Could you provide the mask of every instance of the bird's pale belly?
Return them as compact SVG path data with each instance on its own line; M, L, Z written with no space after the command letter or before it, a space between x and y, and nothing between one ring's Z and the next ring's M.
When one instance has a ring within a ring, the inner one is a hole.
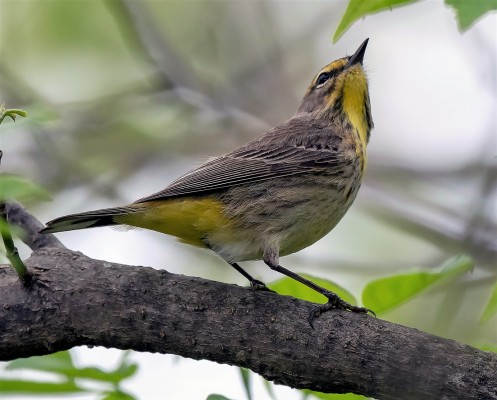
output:
M296 252L313 244L332 230L344 215L354 200L360 185L359 177L352 172L348 179L330 180L330 177L296 177L275 182L262 182L249 188L237 187L227 192L222 198L226 217L232 222L229 229L211 231L206 239L210 247L229 262L262 259L265 250L271 250L283 256Z

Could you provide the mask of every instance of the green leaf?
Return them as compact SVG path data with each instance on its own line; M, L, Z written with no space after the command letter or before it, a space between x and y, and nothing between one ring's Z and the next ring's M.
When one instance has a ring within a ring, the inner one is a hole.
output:
M106 392L104 397L100 400L135 400L137 399L133 396L127 393L117 390L119 391Z
M211 394L205 399L208 400L232 400L222 395L216 394Z
M274 282L268 284L268 287L280 294L291 296L315 303L322 303L326 299L322 295L289 277L285 277ZM328 280L318 278L305 274L300 274L300 276L312 281L318 285L335 293L344 300L353 305L357 305L357 301L351 293L342 287Z
M363 396L351 393L343 394L330 394L312 391L310 390L303 390L303 393L307 394L319 399L324 400L364 400L368 398Z
M442 264L439 268L432 271L435 274L439 274L443 278L448 280L457 277L466 273L474 269L474 260L468 255L462 254L451 258Z
M435 270L422 271L397 275L376 280L369 283L364 290L362 296L364 306L373 310L378 314L387 311L400 305L411 299L424 290L436 283L445 282L461 275L472 269L474 265L472 259L464 254L451 259Z
M456 14L456 18L458 22L458 27L461 32L465 31L471 27L475 22L485 14L493 10L497 10L497 0L445 0L446 5L455 9Z
M7 223L1 216L0 218L0 235L5 236L5 234L11 233L11 235L15 235L19 238L23 238L25 234L24 230L20 227L16 225L12 225Z
M249 369L245 368L239 368L242 380L246 395L248 400L252 400L251 379L251 372Z
M0 379L0 393L17 394L28 394L33 395L37 394L42 395L50 394L77 393L88 392L88 390L79 387L73 382L52 383L42 382L37 382L22 380L6 380Z
M15 199L22 202L24 201L33 199L46 200L50 199L50 195L45 190L26 179L19 176L8 174L0 174L0 201Z
M496 344L485 343L474 346L484 351L497 353L497 344Z
M274 386L272 382L265 380L267 379L261 378L264 386L266 390L266 392L271 400L277 400L274 390Z
M6 117L10 117L13 121L15 121L17 116L26 117L28 113L24 111L19 109L5 109L3 105L1 105L0 108L0 125Z
M335 43L353 23L359 19L364 17L367 15L379 12L388 9L408 4L419 0L350 0L347 8L333 37L333 43Z
M138 366L135 364L130 364L129 366L123 367L118 370L107 372L99 368L95 367L88 367L79 369L77 368L61 371L59 372L70 378L78 378L95 380L108 382L118 384L119 382L132 376L137 372Z
M480 322L485 322L487 321L493 316L497 313L497 281L494 286L489 300L480 318Z
M36 370L46 372L58 372L74 368L74 367L71 355L69 351L61 351L48 355L17 359L8 363L6 369L10 370L27 369Z
M69 379L73 379L77 378L94 380L108 382L115 384L134 375L139 367L135 364L128 364L120 365L116 370L107 372L95 367L75 368L73 364L69 352L61 352L50 355L34 357L23 359L14 360L8 364L7 369L28 369L56 373Z

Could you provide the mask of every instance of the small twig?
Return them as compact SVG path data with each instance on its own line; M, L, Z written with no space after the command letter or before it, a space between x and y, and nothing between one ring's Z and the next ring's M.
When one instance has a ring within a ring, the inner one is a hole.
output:
M15 245L8 225L8 221L6 205L5 201L0 201L0 219L6 222L1 229L1 234L6 251L6 255L17 274L23 283L29 282L30 276L26 266L21 259ZM0 125L6 117L10 117L14 122L17 115L24 117L28 115L25 111L17 109L5 109L4 104L0 108ZM0 164L3 154L3 153L0 149Z
M29 274L27 269L25 265L19 256L17 248L15 247L13 239L7 224L6 205L3 201L0 204L0 218L4 221L6 225L1 228L1 234L4 244L6 251L6 255L21 280L25 282L29 281Z
M0 204L0 219L5 220L5 225L1 229L1 234L4 244L6 251L6 255L19 277L23 282L27 282L29 279L29 274L27 269L25 265L22 261L14 244L8 225L8 220L7 216L6 203L2 201ZM0 163L3 153L0 149Z

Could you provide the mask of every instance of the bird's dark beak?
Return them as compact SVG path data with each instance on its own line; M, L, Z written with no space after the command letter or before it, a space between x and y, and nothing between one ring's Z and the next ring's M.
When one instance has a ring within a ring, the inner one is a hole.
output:
M350 57L348 63L348 67L350 67L358 63L362 65L365 52L369 39L368 37L360 46L356 52Z

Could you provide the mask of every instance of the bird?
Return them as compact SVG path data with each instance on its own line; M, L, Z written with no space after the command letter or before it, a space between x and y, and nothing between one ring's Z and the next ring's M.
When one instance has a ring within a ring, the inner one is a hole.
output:
M309 314L309 321L312 327L314 319L328 310L337 309L365 314L374 312L366 308L349 304L334 293L280 265L280 257L297 252L311 245L329 233L343 217L355 199L365 173L367 158L366 148L373 126L367 77L363 67L363 59L369 39L365 39L353 55L340 58L323 67L312 80L296 112L291 118L246 144L197 166L171 183L165 189L124 206L102 209L63 216L48 222L41 233L52 233L97 227L121 225L149 229L177 237L181 242L212 250L247 279L254 290L271 291L263 282L254 278L238 264L243 261L261 260L273 270L292 278L325 296L328 301L315 307Z

